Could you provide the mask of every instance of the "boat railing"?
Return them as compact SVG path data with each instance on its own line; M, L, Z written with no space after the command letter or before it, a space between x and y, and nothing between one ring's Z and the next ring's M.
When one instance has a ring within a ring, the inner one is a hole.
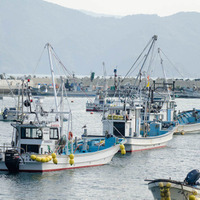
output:
M122 115L109 114L107 117L107 119L112 120L124 120L124 116Z
M10 145L12 144L7 143L3 143L3 145L0 145L0 153L5 153L6 151L7 150L15 148Z

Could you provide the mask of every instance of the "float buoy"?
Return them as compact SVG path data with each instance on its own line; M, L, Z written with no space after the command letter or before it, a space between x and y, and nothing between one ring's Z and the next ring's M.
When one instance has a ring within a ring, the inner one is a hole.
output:
M70 159L69 162L70 165L73 165L74 163L74 159Z
M36 160L36 156L35 155L31 155L31 159L34 160Z
M56 158L56 154L54 153L51 154L52 158Z
M53 158L53 163L55 164L59 163L58 162L57 158Z
M190 195L189 198L189 200L196 200L196 197L194 195Z
M125 155L126 154L126 150L124 149L122 149L121 152L122 155Z
M69 155L70 159L74 159L74 154L71 154Z
M48 156L50 162L52 160L52 156Z
M71 140L73 137L73 133L70 131L68 134L68 140Z
M41 160L41 162L46 162L46 158L44 156Z
M122 143L120 146L122 156L123 155L127 154L126 153L125 147Z
M123 149L125 149L125 147L122 143L120 146L121 151Z
M36 160L37 162L41 162L41 157L37 157Z

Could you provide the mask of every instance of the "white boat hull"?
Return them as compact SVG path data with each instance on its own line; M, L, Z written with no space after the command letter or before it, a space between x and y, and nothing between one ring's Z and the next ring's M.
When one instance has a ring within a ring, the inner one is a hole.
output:
M186 185L182 183L174 181L169 180L165 180L159 179L161 180L156 180L149 183L148 186L149 190L152 192L154 199L155 200L162 200L161 194L161 190L162 190L159 185L160 183L164 185L165 186L168 184L170 184L169 191L170 192L169 194L171 198L169 199L174 200L189 200L189 196L192 195L193 195L197 198L195 199L198 200L200 199L200 188L198 188Z
M5 119L2 114L1 116L0 114L0 121L13 121L17 120L17 116L15 115L8 115Z
M145 137L125 137L127 141L125 144L125 148L127 152L130 152L139 151L152 149L164 147L166 146L168 141L169 141L173 138L173 134L176 129L175 128L170 131L164 134L159 136Z
M179 133L183 133L181 134L188 133L200 133L200 123L196 123L192 124L188 124L182 125L178 125L177 128L176 132Z
M72 165L69 164L69 160L70 160L69 156L65 155L59 155L56 157L59 163L55 164L54 164L52 160L44 163L31 160L29 155L23 156L24 158L24 163L20 162L19 168L19 172L45 172L54 171L65 170L70 169L87 167L98 166L106 164L110 162L113 157L119 150L119 144L116 145L107 149L95 152L89 153L74 154L74 164ZM0 171L8 171L3 158L3 159L0 163Z
M92 103L88 104L90 103L86 104L86 111L90 111L99 112L107 111L108 110L107 106L102 105L90 104Z

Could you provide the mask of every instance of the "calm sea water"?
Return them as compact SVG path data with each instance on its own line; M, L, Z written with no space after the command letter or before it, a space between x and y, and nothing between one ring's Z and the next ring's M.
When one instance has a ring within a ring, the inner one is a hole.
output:
M177 180L183 180L189 171L196 168L200 168L200 134L188 135L183 136L179 135L175 136L168 144L165 148L139 152L132 153L128 153L124 156L119 154L115 155L111 163L107 165L96 167L69 170L56 172L38 173L27 173L11 174L0 171L0 199L40 199L47 200L62 199L85 200L100 199L109 200L113 199L118 200L149 200L153 199L152 195L148 188L147 184L143 179L170 178ZM90 112L85 112L85 108L86 98L69 98L69 102L73 115L73 131L74 135L80 136L83 132L82 126L87 125L88 133L95 134L99 134L102 132L101 119L101 113L90 114ZM13 130L9 122L0 122L0 143L10 143L12 132ZM177 99L177 110L185 110L194 108L200 108L200 99ZM0 106L13 106L14 100L5 96L4 101L0 100ZM53 98L47 96L44 100L44 106L48 109L53 102Z

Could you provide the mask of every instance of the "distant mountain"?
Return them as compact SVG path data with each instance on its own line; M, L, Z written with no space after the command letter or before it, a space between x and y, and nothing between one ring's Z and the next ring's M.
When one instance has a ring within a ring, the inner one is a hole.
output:
M125 75L133 63L144 47L153 35L158 35L157 46L161 48L180 71L187 77L192 77L199 78L200 50L200 28L199 24L200 18L200 13L191 12L189 13L180 13L166 17L160 17L156 15L133 15L120 18L110 17L94 17L76 10L66 8L40 0L0 0L0 73L18 73L22 74L43 73L47 74L49 66L46 64L36 66L45 44L48 42L53 46L57 54L68 69L75 72L75 74L81 74L88 75L92 71L99 75L103 75L102 62L105 62L107 74L113 74L114 67L118 66L118 74ZM170 72L174 74L173 68Z

